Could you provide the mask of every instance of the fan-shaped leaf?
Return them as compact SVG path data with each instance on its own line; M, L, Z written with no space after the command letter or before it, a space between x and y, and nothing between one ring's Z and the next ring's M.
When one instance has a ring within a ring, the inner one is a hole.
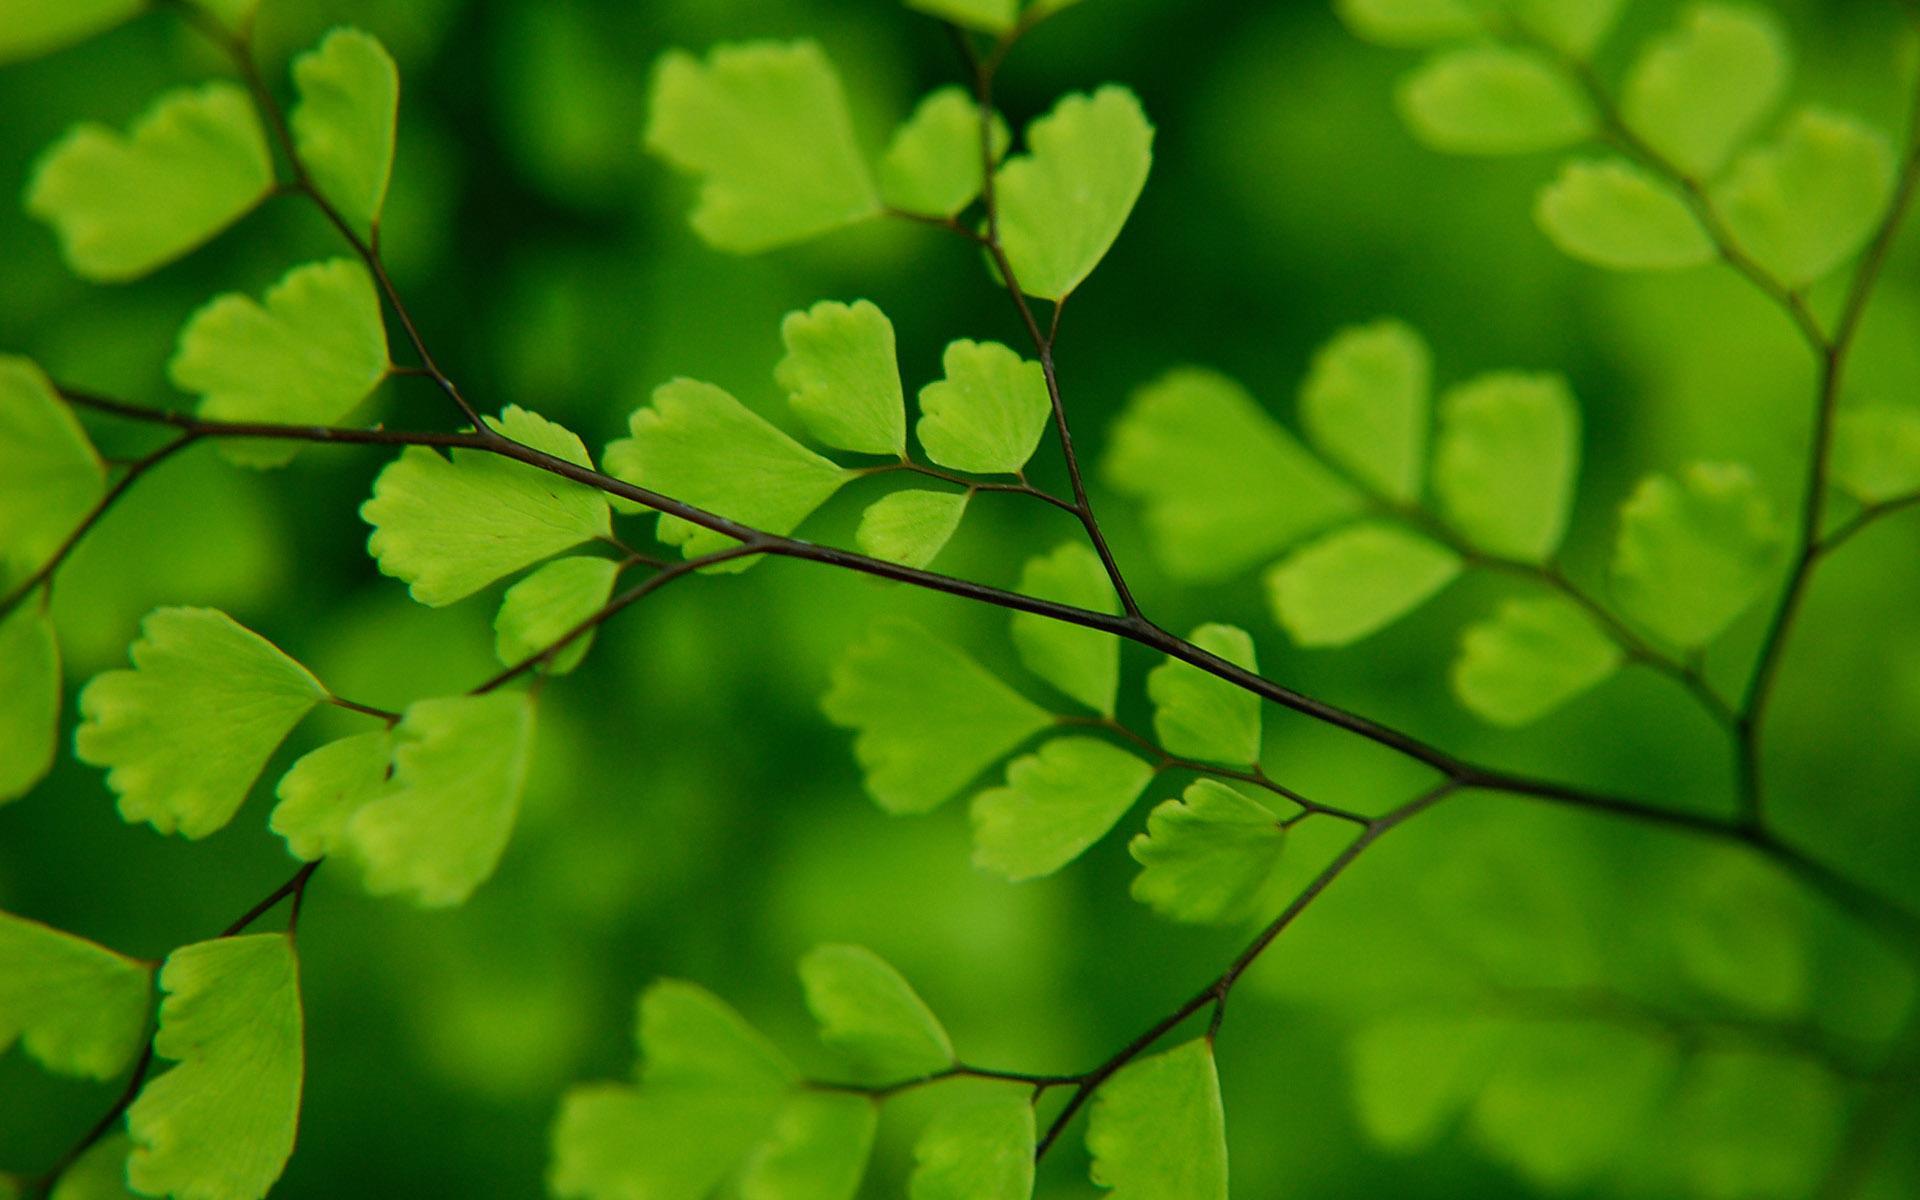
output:
M1149 813L1146 832L1133 837L1128 852L1143 868L1130 886L1132 897L1172 920L1199 923L1233 922L1249 914L1260 898L1279 861L1286 837L1272 811L1218 781L1202 779L1187 787L1181 799L1164 801Z
M804 312L788 313L781 326L786 355L776 366L775 378L788 393L790 403L813 435L829 446L868 453L905 456L905 413L892 325L879 308L862 299L850 305L823 300Z
M893 208L919 214L952 218L981 194L984 175L980 107L964 89L950 85L928 94L893 134L878 168L881 197ZM1006 151L1010 136L1004 121L995 113L991 119L991 143L996 161Z
M0 911L0 1053L20 1041L29 1055L52 1071L95 1079L109 1079L123 1069L141 1044L149 1012L149 967L82 938Z
M914 1148L915 1167L910 1184L910 1200L1030 1200L1034 1184L1035 1118L1033 1105L1022 1095L1010 1094L987 1099L958 1103L941 1110L927 1125Z
M27 573L41 567L105 493L105 467L76 418L38 367L27 359L0 354L0 568L11 566Z
M1491 10L1497 21L1508 21L1523 34L1541 40L1564 54L1576 59L1585 58L1599 45L1614 25L1625 0L1490 0L1476 0Z
M1018 15L1019 0L905 0L908 7L957 24L986 33L1001 34L1012 28Z
M1113 1190L1114 1200L1226 1200L1228 1184L1224 1115L1211 1045L1202 1038L1163 1053L1139 1059L1120 1070L1094 1094L1086 1133L1093 1182Z
M1113 715L1119 678L1119 642L1110 634L1028 613L1014 613L1010 622L1012 639L1024 665L1066 695L1103 715ZM1032 596L1106 614L1118 614L1120 603L1098 554L1081 542L1068 542L1046 555L1028 559L1023 569L1019 591Z
M1259 697L1181 660L1170 657L1147 675L1147 692L1154 705L1154 729L1161 748L1171 755L1236 765L1255 764L1261 757L1261 714ZM1189 639L1195 646L1250 671L1258 670L1252 636L1238 628L1220 623L1198 626Z
M1740 246L1788 287L1799 289L1829 273L1864 245L1884 213L1894 180L1893 155L1883 135L1845 116L1808 108L1795 115L1776 142L1750 150L1739 157L1711 195Z
M1712 640L1757 597L1778 561L1784 538L1777 516L1749 469L1741 465L1700 463L1684 468L1678 481L1662 476L1647 477L1623 505L1612 567L1613 588L1620 605L1637 620L1674 645L1692 648Z
M292 71L299 98L288 118L300 159L317 188L361 234L367 234L378 225L392 171L400 82L396 64L377 39L355 28L340 28L330 32L316 48L294 59Z
M507 665L516 665L547 650L607 604L620 571L620 564L610 559L591 557L568 557L549 562L508 589L495 620L497 657ZM594 633L591 629L570 641L538 669L554 674L565 674L577 667L593 642Z
M921 569L935 558L958 529L967 508L969 494L910 489L890 494L866 508L854 539L861 550L871 556Z
M1491 554L1537 563L1550 559L1564 536L1579 460L1578 412L1570 391L1557 375L1491 374L1451 389L1442 399L1434 465L1434 490L1451 525L1472 543Z
M978 343L963 339L950 343L943 354L944 378L924 386L918 394L922 415L915 430L932 461L955 470L978 474L1017 473L1032 456L1045 429L1051 407L1046 381L1040 364L1023 358L1000 343Z
M386 729L335 740L311 751L294 763L275 790L279 801L271 815L270 828L286 840L294 857L313 862L339 847L348 820L359 808L387 789L393 752L393 735Z
M1301 394L1301 421L1308 436L1325 455L1381 495L1405 503L1416 502L1421 490L1430 418L1431 354L1423 338L1408 325L1391 319L1343 330L1317 353Z
M1525 153L1556 149L1572 144L1589 135L1593 121L1590 105L1551 62L1534 51L1491 45L1475 45L1442 53L1402 81L1396 96L1402 113L1415 135L1434 149L1450 153L1491 155Z
M1528 724L1610 677L1623 663L1622 649L1573 604L1557 597L1505 601L1492 619L1470 626L1462 635L1460 653L1451 670L1452 688L1464 707L1496 725L1513 726Z
M1697 266L1715 258L1715 247L1693 213L1671 189L1641 169L1619 158L1592 162L1569 162L1555 181L1540 191L1535 207L1535 220L1561 250L1576 259L1615 270L1667 270Z
M1726 162L1730 153L1778 103L1790 70L1787 40L1775 17L1759 8L1704 2L1688 9L1677 29L1650 42L1628 72L1622 89L1621 112L1628 127L1683 171L1698 179L1711 178Z
M770 1137L748 1159L740 1184L741 1200L852 1200L861 1188L878 1116L874 1101L864 1095L813 1093L794 1096L777 1114Z
M1336 0L1335 7L1341 19L1355 35L1378 44L1394 47L1418 47L1468 37L1481 31L1483 27L1469 0Z
M1153 775L1152 765L1103 741L1085 737L1061 737L1044 744L1037 753L1016 759L1008 767L1006 785L979 793L971 804L975 865L1015 881L1047 875L1070 863L1107 832L1132 805Z
M1144 186L1151 165L1153 132L1132 92L1110 84L1089 96L1077 94L1062 98L1049 114L1032 122L1025 131L1026 154L1009 160L999 171L995 187L1001 243L1020 288L1027 294L1058 301L1078 287L1100 262L1118 236Z
M1883 405L1844 409L1836 418L1833 441L1833 470L1839 484L1863 503L1876 504L1920 492L1920 409Z
M132 18L146 8L146 0L0 0L0 64L17 61L56 51L106 31Z
M132 1148L132 1140L125 1133L116 1133L102 1139L87 1150L63 1173L48 1200L138 1200L138 1194L132 1191L126 1181L127 1164ZM7 1194L1 1189L0 1197Z
M1343 646L1377 631L1418 607L1457 577L1463 564L1458 553L1394 524L1370 521L1340 529L1297 550L1266 573L1267 590L1278 620L1298 644L1305 646Z
M49 772L55 759L61 694L61 677L58 644L50 614L37 596L28 596L0 620L0 678L8 681L0 696L0 805L26 794Z
M821 1041L847 1055L864 1075L883 1081L892 1081L935 1073L952 1065L955 1059L952 1043L938 1019L897 970L866 948L853 945L822 945L808 952L800 961L799 973L811 1012L819 1024Z
M1354 1103L1361 1127L1376 1144L1392 1150L1419 1150L1437 1141L1471 1097L1486 1066L1488 1043L1486 1023L1419 1014L1398 1015L1367 1024L1355 1033L1348 1046Z

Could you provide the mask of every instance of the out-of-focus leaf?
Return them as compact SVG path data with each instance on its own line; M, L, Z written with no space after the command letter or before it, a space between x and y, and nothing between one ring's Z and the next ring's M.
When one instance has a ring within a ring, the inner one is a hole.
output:
M1833 472L1839 485L1864 503L1875 504L1920 492L1920 409L1888 405L1855 407L1843 410L1836 416L1832 453Z
M1119 678L1119 640L1110 634L1028 613L1015 613L1010 621L1012 639L1024 665L1066 695L1102 715L1113 715ZM1088 546L1078 541L1064 543L1049 554L1030 558L1023 567L1019 591L1036 597L1106 614L1118 614L1120 603L1098 554Z
M1711 194L1738 244L1786 286L1799 289L1826 275L1865 245L1883 215L1894 183L1894 158L1884 136L1850 118L1811 108L1794 115L1777 141L1742 153Z
M1336 646L1350 643L1379 630L1413 610L1455 579L1463 566L1459 555L1450 549L1392 523L1370 521L1337 530L1298 549L1268 572L1266 580L1268 595L1278 619L1297 643L1304 646Z
M1450 390L1441 400L1433 470L1434 491L1448 520L1470 543L1492 554L1537 563L1551 559L1564 535L1580 457L1579 420L1575 401L1559 376L1500 373L1484 376Z
M1590 134L1594 117L1587 101L1549 60L1530 50L1491 45L1475 45L1442 53L1402 81L1397 94L1400 110L1415 134L1435 150L1461 154L1499 155L1537 152L1569 146Z
M298 759L275 789L279 801L270 818L270 828L286 840L290 852L297 858L313 862L337 848L349 819L360 807L383 792L387 786L393 749L393 735L384 729L329 742Z
M0 354L0 575L8 566L27 574L41 567L105 493L106 469L77 419L39 368L26 358Z
M931 1074L951 1066L956 1059L948 1034L935 1015L896 969L866 947L838 944L815 947L800 960L799 973L811 1012L819 1024L821 1041L845 1054L865 1076L885 1082Z
M1622 88L1621 113L1628 127L1683 171L1700 180L1711 178L1726 162L1730 153L1776 105L1790 75L1788 43L1777 19L1762 8L1704 2L1687 9L1677 29L1650 42L1631 66Z
M860 1190L877 1123L876 1102L860 1094L802 1093L789 1100L775 1117L771 1133L748 1159L740 1183L741 1200L852 1200Z
M0 0L0 65L52 52L102 33L130 19L145 9L147 0Z
M928 1124L914 1147L915 1167L909 1187L910 1200L1030 1200L1034 1184L1035 1116L1033 1106L1023 1095L1009 1094L989 1099L957 1103L941 1110Z
M1612 565L1613 592L1624 611L1671 643L1684 648L1700 647L1713 639L1758 596L1779 559L1785 536L1777 516L1750 470L1742 465L1701 463L1685 467L1678 480L1659 475L1647 477L1623 505Z
M1339 16L1354 34L1369 41L1392 47L1418 47L1469 37L1481 31L1482 25L1469 0L1336 0L1335 7Z
M1712 260L1716 253L1710 238L1680 197L1642 169L1621 159L1568 162L1556 180L1541 190L1535 204L1535 220L1561 250L1576 259L1614 270L1670 270L1696 266Z
M1224 1114L1211 1044L1199 1038L1161 1054L1140 1058L1117 1072L1094 1094L1086 1134L1094 1183L1113 1189L1115 1200L1227 1200L1228 1184Z
M1317 448L1379 494L1404 503L1417 502L1422 486L1430 418L1431 354L1423 338L1409 326L1395 319L1344 330L1318 351L1300 396L1302 426Z
M150 967L87 940L11 914L0 912L0 1053L20 1041L29 1055L48 1069L59 1073L103 1080L111 1078L127 1065L142 1041L149 1007Z
M1455 694L1470 711L1494 724L1513 727L1530 723L1612 676L1623 663L1622 649L1570 601L1557 597L1505 601L1492 618L1465 629L1450 677Z

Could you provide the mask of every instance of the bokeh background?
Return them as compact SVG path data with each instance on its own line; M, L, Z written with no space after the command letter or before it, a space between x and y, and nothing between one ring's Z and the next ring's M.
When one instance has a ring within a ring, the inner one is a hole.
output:
M1129 900L1122 835L1054 879L1012 887L970 869L962 803L924 819L889 819L863 797L846 741L816 710L829 665L877 613L910 613L1014 676L1003 615L794 562L673 587L606 630L585 667L546 692L525 818L498 876L464 909L432 913L364 897L343 870L320 872L301 929L310 1057L300 1147L277 1194L289 1196L539 1196L556 1096L570 1083L629 1071L633 996L661 974L712 986L807 1062L810 1037L791 963L816 941L863 941L900 966L943 1015L969 1060L1036 1071L1090 1066L1216 973L1247 933L1171 928ZM1345 323L1398 314L1433 339L1442 383L1498 367L1565 369L1585 408L1586 460L1570 555L1576 575L1598 578L1615 505L1640 474L1700 457L1751 462L1783 508L1796 502L1813 375L1787 324L1724 271L1608 278L1557 255L1526 215L1551 160L1447 160L1416 145L1394 115L1391 83L1410 58L1354 41L1323 2L1087 0L1023 43L1002 79L1005 110L1020 124L1062 92L1116 79L1135 87L1159 130L1153 176L1123 239L1066 313L1060 371L1081 439L1094 458L1130 390L1176 363L1221 367L1285 415L1312 348ZM719 383L778 420L779 317L821 298L871 297L895 320L909 389L929 379L949 338L1019 339L1011 312L967 247L924 228L874 226L752 261L714 255L685 228L690 187L638 151L649 65L662 49L758 36L816 36L839 63L868 146L957 65L939 28L882 0L266 0L260 39L272 77L332 23L355 22L381 36L403 66L402 132L384 247L435 352L484 409L519 402L604 445L651 386L681 373ZM1879 1038L1897 1025L1910 983L1865 940L1743 860L1607 821L1470 797L1397 835L1337 886L1238 993L1220 1043L1238 1197L1521 1197L1548 1193L1460 1134L1404 1155L1371 1146L1354 1119L1344 1038L1365 1011L1434 983L1433 948L1528 973L1547 959L1594 959L1657 991L1669 940L1748 947L1733 959L1851 1038ZM55 607L73 685L120 662L141 614L162 602L221 606L310 664L341 694L385 707L468 687L494 670L487 598L429 612L372 569L357 512L382 455L312 449L284 473L250 475L196 450L145 480L61 574ZM1494 733L1453 704L1444 680L1460 626L1518 584L1471 578L1414 618L1348 651L1291 648L1246 579L1190 590L1159 573L1129 505L1100 489L1115 546L1153 614L1172 629L1225 619L1253 629L1270 674L1472 756L1706 810L1727 806L1726 756L1711 724L1659 679L1632 671L1524 733ZM1864 535L1819 581L1786 665L1769 761L1783 827L1812 851L1911 903L1920 902L1920 512ZM291 870L259 796L230 828L198 845L121 824L97 771L67 761L38 792L0 812L0 906L147 956L214 933ZM218 290L258 291L294 264L340 250L308 210L276 201L200 253L132 287L90 288L67 275L45 230L0 204L0 347L34 356L58 378L144 403L175 404L162 371L183 318ZM164 13L85 46L0 72L0 194L18 196L35 154L79 118L123 124L163 87L219 71L213 56ZM1897 129L1907 71L1892 0L1781 4L1798 46L1796 92ZM1324 799L1377 809L1409 794L1419 775L1368 747L1270 710L1267 763L1278 777ZM0 1059L0 1168L38 1170L110 1101L113 1089L48 1078L15 1053ZM1920 258L1901 249L1867 329L1850 396L1920 404ZM1024 557L1074 535L1063 516L986 497L940 565L1008 585ZM388 420L416 426L446 417L424 382L399 380L373 402ZM1891 1132L1879 1195L1912 1196L1918 1132L1909 1114ZM911 1117L884 1124L871 1195L898 1195ZM1077 1133L1045 1171L1047 1196L1090 1197ZM1760 630L1748 619L1711 658L1710 672L1733 688ZM1612 53L1672 19L1673 5L1638 0ZM808 532L846 541L867 492L832 506ZM1581 1123L1579 1088L1559 1097L1547 1070L1538 1120ZM352 721L326 712L296 734L283 761ZM1837 1129L1853 1091L1835 1089L1815 1126ZM106 451L136 450L140 434L99 426ZM1132 707L1150 658L1127 654ZM1063 483L1043 448L1039 482Z

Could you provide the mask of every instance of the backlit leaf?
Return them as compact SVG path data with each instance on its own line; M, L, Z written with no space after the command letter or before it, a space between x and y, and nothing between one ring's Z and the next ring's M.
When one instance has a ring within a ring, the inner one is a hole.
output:
M866 509L855 535L856 546L870 556L923 569L938 555L959 527L968 503L968 494L908 489L881 498Z
M1119 679L1119 641L1110 634L1028 613L1015 613L1010 621L1012 639L1024 665L1071 698L1104 715L1113 715ZM1081 542L1067 542L1046 555L1029 558L1023 568L1019 590L1028 595L1102 613L1117 614L1120 610L1119 600L1097 552Z
M866 300L847 304L821 300L810 309L787 314L780 328L787 355L776 365L775 376L810 432L825 444L846 450L905 457L905 412L892 325L882 311Z
M1354 1103L1361 1127L1378 1146L1403 1152L1422 1149L1438 1141L1471 1097L1490 1053L1485 1023L1410 1013L1368 1023L1355 1033L1348 1046Z
M641 1080L648 1085L721 1085L747 1092L778 1094L798 1079L780 1052L728 1005L699 986L675 980L662 980L650 985L641 997L638 1010L638 1041L643 1054Z
M1590 106L1564 74L1543 56L1530 50L1491 45L1475 45L1442 53L1401 81L1397 94L1399 108L1415 135L1434 149L1451 153L1492 155L1526 153L1556 149L1573 144L1590 134L1593 121Z
M53 623L38 595L29 595L0 620L0 679L7 681L0 693L0 805L24 795L51 769L56 753L61 692L61 675L58 646Z
M1187 663L1171 657L1148 674L1145 688L1154 705L1154 730L1161 748L1171 755L1239 766L1258 762L1261 750L1261 714L1259 697ZM1196 629L1188 640L1200 648L1250 671L1257 670L1253 640L1244 630L1225 624L1205 624Z
M335 740L309 752L294 763L275 789L279 801L270 818L271 830L286 839L289 851L297 858L313 862L337 849L348 821L360 807L387 789L394 737L385 729Z
M1134 898L1173 920L1198 923L1233 922L1253 910L1279 861L1286 838L1272 811L1218 781L1202 779L1188 786L1181 799L1164 801L1150 812L1146 831L1129 842L1129 853L1143 868L1129 888Z
M1525 35L1535 38L1576 59L1585 58L1599 45L1615 22L1626 0L1476 0L1495 14L1497 20L1510 23Z
M1471 543L1493 555L1541 563L1553 556L1564 535L1579 463L1579 420L1574 398L1558 376L1499 373L1481 377L1452 389L1442 397L1433 468L1435 493L1450 524Z
M1640 168L1618 158L1598 161L1568 162L1557 179L1540 192L1535 205L1535 220L1556 245L1569 256L1598 266L1619 270L1668 270L1696 266L1712 260L1717 252L1703 227L1675 192Z
M1622 649L1572 603L1556 596L1503 602L1493 618L1466 628L1450 676L1454 693L1469 710L1496 725L1517 726L1530 723L1613 675L1623 663Z
M981 194L983 177L982 131L979 106L965 90L952 84L929 93L894 133L878 166L880 193L888 205L914 214L953 217ZM1004 121L994 113L991 129L992 144L996 160L1006 152L1010 136Z
M1621 508L1621 522L1612 565L1613 592L1624 611L1674 645L1691 648L1707 644L1756 599L1779 560L1785 537L1777 516L1749 469L1741 465L1701 463L1684 468L1678 480L1658 475L1645 478Z
M1008 1094L988 1099L961 1102L942 1109L926 1126L914 1148L915 1167L909 1187L910 1200L1030 1200L1034 1188L1035 1111L1024 1095Z
M116 1133L103 1138L88 1149L63 1173L48 1200L136 1200L137 1194L130 1189L126 1178L127 1162L132 1149L131 1137L123 1133Z
M1114 826L1153 777L1152 765L1106 742L1086 737L1061 737L1045 743L1037 753L1017 758L1008 767L1006 785L977 794L971 806L975 865L1014 881L1049 875L1075 859Z
M132 18L147 7L146 0L0 0L0 64L36 57L82 41L112 28Z
M1476 35L1483 28L1470 0L1336 0L1335 8L1342 21L1359 37L1383 45L1395 47L1418 47Z
M38 367L25 358L0 354L0 576L9 565L26 574L41 567L105 493L105 468L77 419Z
M877 1121L877 1106L869 1097L840 1093L804 1093L791 1098L775 1117L770 1137L749 1157L740 1184L741 1200L854 1200L865 1172Z
M814 947L800 960L799 971L809 1009L819 1024L821 1041L848 1056L864 1077L889 1082L935 1073L952 1065L956 1057L947 1033L933 1013L895 968L863 946L837 944Z
M514 666L548 649L607 604L620 571L619 563L605 558L574 556L555 560L534 571L507 591L495 620L496 654L504 665ZM590 630L571 641L538 669L554 674L567 674L580 663L593 641L594 631Z
M138 1050L147 1026L150 967L85 939L0 911L0 1053L19 1041L30 1056L48 1069L63 1074L105 1080L121 1071Z
M1269 597L1278 619L1298 645L1335 646L1349 644L1388 625L1419 606L1457 577L1463 564L1458 553L1394 524L1372 520L1343 528L1305 545L1268 571L1266 581Z
M1786 286L1798 289L1828 274L1866 243L1884 213L1894 182L1894 157L1883 135L1845 116L1810 108L1794 115L1777 141L1742 153L1712 192L1713 199L1738 244Z
M1421 490L1430 420L1431 353L1421 335L1400 321L1385 320L1344 330L1317 352L1300 397L1302 427L1317 448L1383 497L1407 503L1416 502Z
M987 33L1002 34L1012 27L1018 15L1019 0L905 0L908 7L938 18Z
M1093 1096L1085 1140L1092 1157L1091 1175L1094 1183L1113 1190L1113 1200L1226 1200L1228 1185L1224 1114L1211 1045L1201 1038L1159 1054L1138 1059L1112 1076Z
M1881 503L1920 491L1920 409L1885 405L1843 409L1836 417L1833 439L1832 464L1837 483L1864 503Z
M368 234L379 222L392 171L400 82L396 64L377 39L355 28L336 28L317 47L293 60L292 71L299 99L288 117L300 160L320 191L362 235Z
M1621 93L1621 112L1628 127L1679 168L1700 181L1716 174L1736 147L1774 107L1785 87L1790 69L1787 40L1776 18L1761 8L1705 2L1687 10L1676 30L1651 41L1629 69Z
M918 395L922 414L915 431L930 459L944 467L976 474L1018 473L1035 451L1052 409L1041 364L1023 358L1002 344L961 339L950 343L943 354L943 378L924 386Z

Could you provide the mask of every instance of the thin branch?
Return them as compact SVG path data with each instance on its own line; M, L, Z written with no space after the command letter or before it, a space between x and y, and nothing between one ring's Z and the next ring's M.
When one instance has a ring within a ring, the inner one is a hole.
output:
M906 472L942 481L964 488L970 492L1002 493L1022 496L1038 500L1071 514L1078 515L1078 511L1073 504L1027 482L1024 477L1012 482L977 479L917 462L905 459L896 463L889 463L863 469L861 473L867 475L877 475Z
M1836 552L1856 536L1883 518L1894 515L1920 504L1920 491L1865 506L1851 518L1827 534L1816 547L1816 556L1823 558Z

